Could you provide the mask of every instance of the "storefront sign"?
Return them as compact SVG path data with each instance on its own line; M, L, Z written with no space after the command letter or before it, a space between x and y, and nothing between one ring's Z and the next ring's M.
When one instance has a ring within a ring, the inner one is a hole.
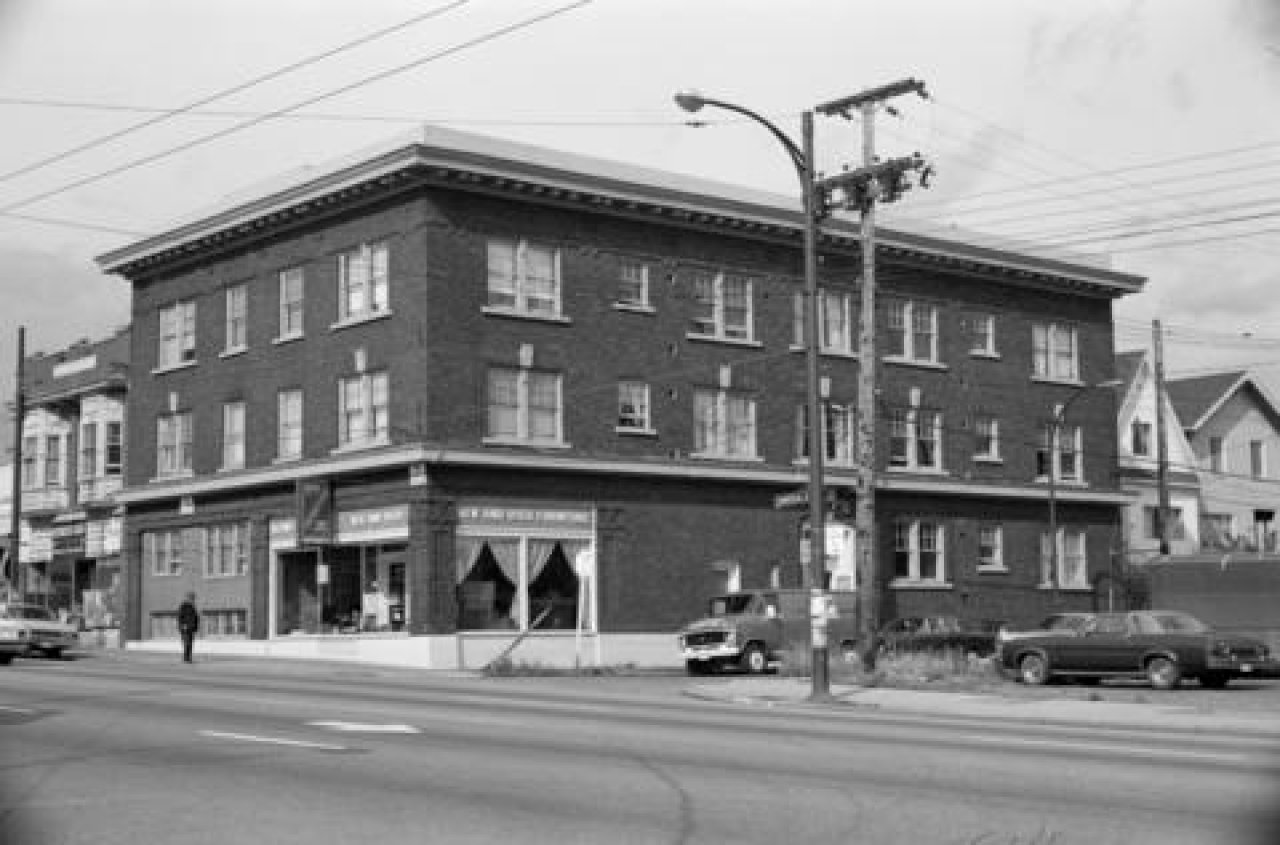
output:
M463 505L458 508L459 522L471 525L480 524L512 528L541 529L555 528L574 530L590 530L592 526L592 511L588 509L559 509L490 505Z
M271 518L268 525L268 542L270 548L294 548L297 543L297 521L293 518Z
M297 518L299 543L303 545L324 545L332 542L334 532L332 487L328 479L304 479L297 482Z
M392 506L354 511L339 512L337 520L337 542L348 543L388 539L403 539L409 537L409 505Z
M86 543L86 527L84 522L62 525L54 525L52 532L52 553L57 554L70 554L81 555L85 553Z

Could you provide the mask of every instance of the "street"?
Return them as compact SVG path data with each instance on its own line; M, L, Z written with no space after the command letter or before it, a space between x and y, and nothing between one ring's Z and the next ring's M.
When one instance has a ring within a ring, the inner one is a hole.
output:
M192 666L156 661L81 659L66 662L19 660L0 673L0 758L3 768L0 840L6 843L407 842L882 843L1275 843L1280 747L1274 738L932 718L849 709L743 706L680 696L673 678L557 684L555 679L479 679L355 666L198 662Z

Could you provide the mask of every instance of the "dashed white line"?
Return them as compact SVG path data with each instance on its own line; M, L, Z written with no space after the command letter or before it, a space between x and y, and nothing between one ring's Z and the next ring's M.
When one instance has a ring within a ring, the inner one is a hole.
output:
M279 737L273 737L236 733L208 730L200 730L199 734L207 737L245 742L281 745L286 746L329 751L344 751L349 749L345 746Z
M38 711L25 708L0 705L0 711L10 712L25 715L33 715Z

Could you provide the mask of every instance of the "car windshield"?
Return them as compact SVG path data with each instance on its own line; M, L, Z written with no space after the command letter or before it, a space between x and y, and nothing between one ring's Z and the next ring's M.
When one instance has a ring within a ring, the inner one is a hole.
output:
M717 616L733 615L745 613L749 608L754 597L750 594L739 594L741 595L720 596L711 600L711 616Z
M1162 612L1158 613L1145 614L1139 617L1147 624L1143 624L1141 629L1145 632L1151 630L1156 632L1197 634L1206 633L1211 629L1195 617L1182 613Z
M46 608L35 605L8 605L0 610L0 617L15 620L34 620L49 621L54 618L51 612Z
M1040 628L1049 631L1081 631L1093 617L1083 614L1070 615L1062 614L1050 616L1041 622Z

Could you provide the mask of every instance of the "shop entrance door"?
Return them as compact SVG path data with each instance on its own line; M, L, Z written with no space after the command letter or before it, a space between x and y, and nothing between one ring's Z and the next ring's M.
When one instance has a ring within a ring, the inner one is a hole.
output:
M315 551L280 552L280 588L279 617L277 621L277 630L282 636L294 633L315 633L319 631L320 611L317 572L317 555Z

